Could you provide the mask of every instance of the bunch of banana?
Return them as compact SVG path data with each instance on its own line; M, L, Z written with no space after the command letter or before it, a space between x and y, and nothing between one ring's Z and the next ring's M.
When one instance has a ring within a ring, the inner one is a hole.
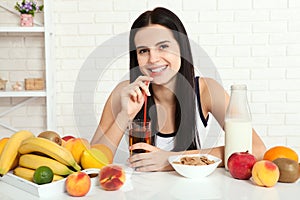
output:
M63 147L47 139L39 137L33 137L25 140L24 140L19 148L19 153L21 154L40 153L44 155L46 155L54 159L54 161L57 161L65 166L68 166L73 168L74 170L79 171L81 170L81 167L77 164L70 151ZM45 159L34 157L36 161L43 162L45 162ZM21 157L19 163L19 164L24 163L25 163L25 161L21 161ZM49 164L45 165L49 167Z
M39 155L31 154L24 154L23 156L22 154L19 160L19 166L22 167L33 169L36 169L41 166L47 166L52 169L53 173L61 176L68 175L74 172L65 165L61 163L54 159Z
M33 182L33 176L35 171L36 170L27 168L23 167L19 167L21 166L17 167L13 170L13 173L17 176L18 176L27 180ZM55 174L54 173L53 180L53 181L57 181L62 179L65 177Z
M28 131L24 130L23 130L13 134L6 143L4 147L0 156L0 176L2 176L6 174L12 167L18 155L18 151L23 141L30 138L34 138L34 134Z

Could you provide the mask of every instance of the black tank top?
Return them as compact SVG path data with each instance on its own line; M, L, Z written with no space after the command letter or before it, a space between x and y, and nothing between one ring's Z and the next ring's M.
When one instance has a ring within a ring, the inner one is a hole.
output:
M207 118L205 118L202 110L200 95L199 88L199 77L197 77L199 76L195 77L195 91L197 98L197 103L200 117L202 122L205 128L207 125L208 117L210 116L207 116Z

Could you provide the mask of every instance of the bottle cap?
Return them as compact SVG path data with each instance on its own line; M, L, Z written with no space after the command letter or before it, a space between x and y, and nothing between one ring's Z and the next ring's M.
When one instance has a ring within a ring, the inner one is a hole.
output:
M247 85L245 84L233 84L235 85L231 85L231 90L247 90Z

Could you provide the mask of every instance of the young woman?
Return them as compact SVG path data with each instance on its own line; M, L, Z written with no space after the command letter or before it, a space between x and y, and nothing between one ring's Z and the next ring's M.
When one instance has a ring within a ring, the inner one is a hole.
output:
M156 135L156 142L154 146L144 143L138 143L128 147L132 150L137 149L145 149L148 153L135 154L129 158L130 165L140 171L163 171L172 169L167 160L170 155L195 153L208 152L201 148L201 131L199 127L199 121L205 128L210 112L215 118L223 129L226 109L229 101L229 97L224 88L211 78L195 78L191 49L185 28L179 18L172 12L164 8L155 8L154 10L145 12L138 17L132 25L129 39L130 49L130 81L121 82L112 92L106 104L98 127L91 143L103 143L109 146L115 152L127 127L128 122L138 118L142 120L144 111L144 94L148 95L147 106L147 116L154 126L152 130ZM260 160L265 150L265 145L253 129L253 154ZM222 159L224 158L224 145L210 149L209 153Z

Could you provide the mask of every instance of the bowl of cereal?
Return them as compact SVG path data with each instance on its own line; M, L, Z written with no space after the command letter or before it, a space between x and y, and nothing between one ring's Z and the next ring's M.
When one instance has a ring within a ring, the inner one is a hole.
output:
M185 177L190 178L202 178L207 176L214 172L215 170L222 161L221 159L211 155L207 154L188 154L186 155L182 155L170 156L168 159L169 162L176 171L176 172Z

